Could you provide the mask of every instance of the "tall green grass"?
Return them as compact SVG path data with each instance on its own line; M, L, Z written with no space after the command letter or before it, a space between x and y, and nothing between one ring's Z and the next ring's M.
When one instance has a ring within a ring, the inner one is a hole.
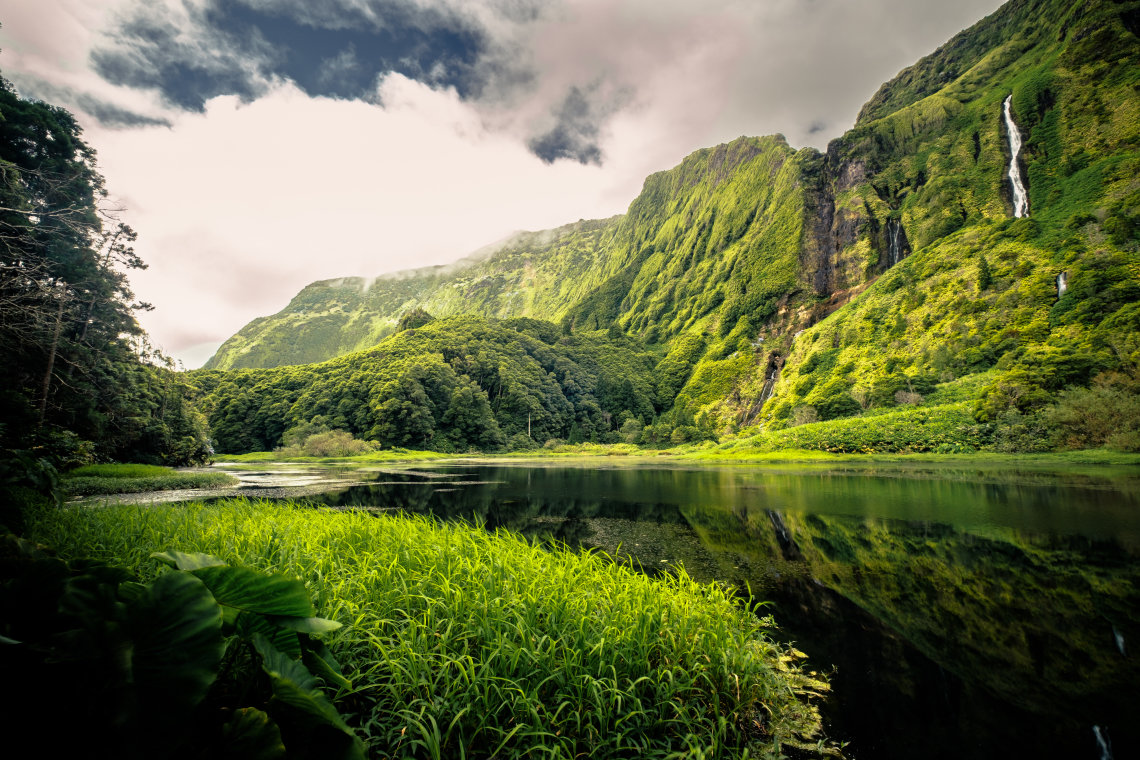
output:
M327 638L354 686L338 694L338 706L367 738L375 757L457 758L690 757L779 757L787 747L818 748L819 717L811 697L827 689L826 681L798 665L799 653L770 639L771 621L758 619L725 587L697 584L684 574L654 579L597 555L537 547L512 534L412 517L311 509L266 502L235 500L213 504L137 506L61 510L42 516L31 535L70 557L87 556L122 564L147 578L160 570L149 553L169 548L214 554L232 563L297 575L305 581L321 614L347 626Z
M104 494L138 493L167 490L220 488L237 485L239 481L231 475L219 472L203 472L181 471L169 467L141 464L100 464L81 467L66 474L62 483L64 492L72 496L84 496Z

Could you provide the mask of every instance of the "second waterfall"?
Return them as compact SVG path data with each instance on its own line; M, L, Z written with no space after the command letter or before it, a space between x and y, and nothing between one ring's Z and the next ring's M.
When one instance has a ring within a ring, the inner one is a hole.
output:
M1008 173L1012 185L1013 197L1014 216L1018 218L1028 216L1029 211L1027 194L1020 172L1019 156L1022 146L1022 140L1019 129L1013 119L1011 111L1012 94L1005 99L1003 106L1003 112L1009 138L1011 158Z

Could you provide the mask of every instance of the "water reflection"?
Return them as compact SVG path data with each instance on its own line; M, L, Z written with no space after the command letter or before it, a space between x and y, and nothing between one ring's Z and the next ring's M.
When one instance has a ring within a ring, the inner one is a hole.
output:
M598 548L656 574L681 563L697 579L726 581L769 601L781 628L824 670L834 666L835 698L827 709L833 737L850 740L849 755L856 758L933 757L1100 757L1098 738L1110 739L1116 758L1140 755L1140 736L1133 720L1140 701L1140 669L1127 648L1140 639L1140 494L1135 471L998 473L990 470L901 468L701 469L465 466L376 473L376 480L317 497L330 506L394 509L510 529L533 538Z

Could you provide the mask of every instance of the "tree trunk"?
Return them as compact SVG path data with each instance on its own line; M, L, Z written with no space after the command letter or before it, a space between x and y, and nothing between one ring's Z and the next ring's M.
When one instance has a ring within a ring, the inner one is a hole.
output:
M47 365L43 380L38 420L38 427L42 428L46 415L46 410L56 355L61 331L64 308L64 300L60 297L52 340L49 352Z

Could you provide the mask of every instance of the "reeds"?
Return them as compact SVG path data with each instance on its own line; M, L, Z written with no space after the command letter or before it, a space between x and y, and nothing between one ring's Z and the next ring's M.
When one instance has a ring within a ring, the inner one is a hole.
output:
M33 536L69 557L88 556L125 565L145 577L160 571L149 553L167 549L210 553L235 564L297 575L305 581L321 615L346 624L326 638L353 684L337 695L338 707L368 740L373 756L441 758L488 757L776 757L785 746L815 746L820 717L809 700L827 684L798 668L795 651L774 643L768 634L771 621L758 619L727 588L696 583L683 573L652 579L605 556L536 546L512 534L417 517L323 510L266 502L236 500L206 505L119 506L96 510L70 509L49 513L33 527Z

